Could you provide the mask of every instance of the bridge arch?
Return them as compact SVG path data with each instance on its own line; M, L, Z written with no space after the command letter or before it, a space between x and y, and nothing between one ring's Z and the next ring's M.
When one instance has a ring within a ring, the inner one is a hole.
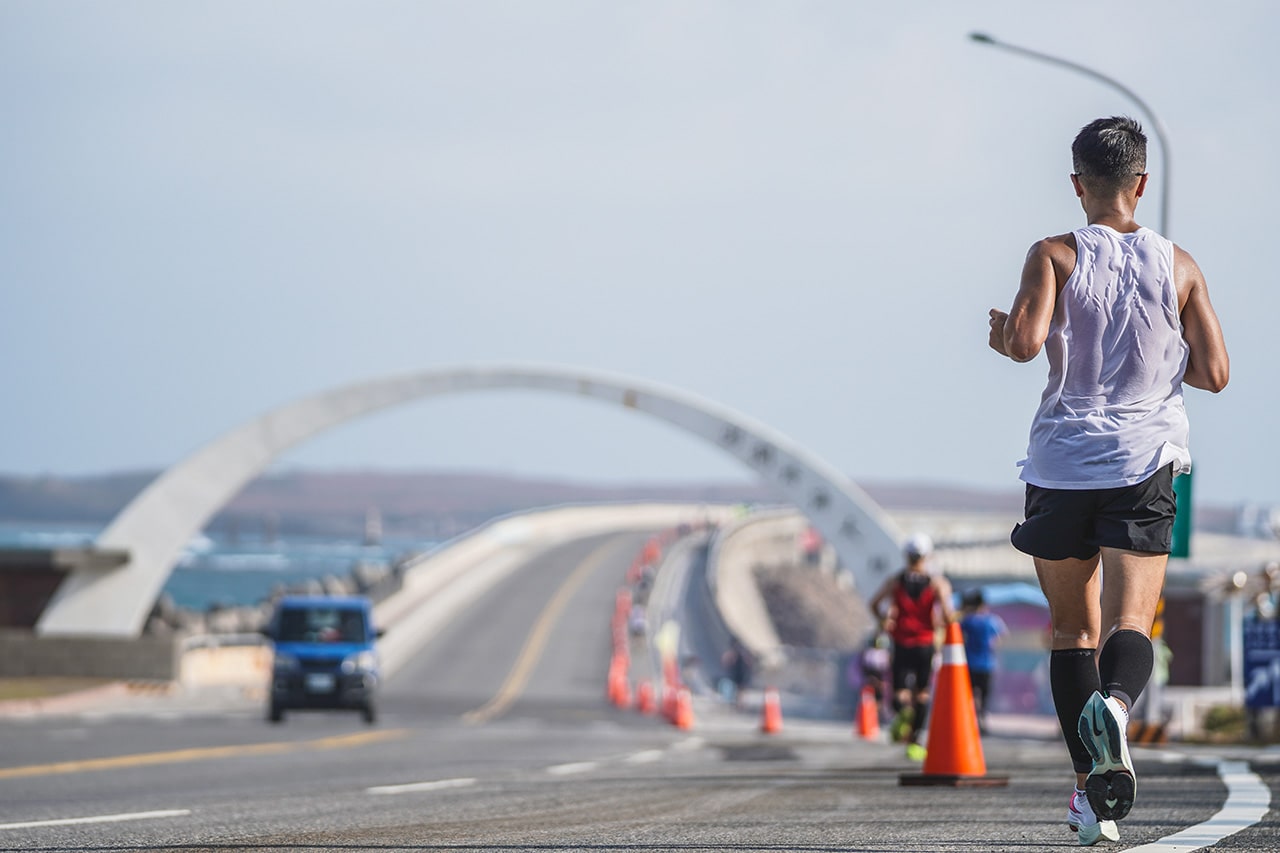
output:
M899 533L885 512L846 476L776 431L739 413L678 389L625 377L559 366L497 365L441 368L356 383L287 403L219 437L161 474L127 505L99 536L94 547L127 552L127 561L116 569L80 568L66 577L36 624L37 635L139 636L153 605L188 541L227 503L281 453L327 429L389 407L435 395L487 389L532 389L587 397L646 414L698 436L751 468L805 515L833 546L863 594L869 594L897 561Z

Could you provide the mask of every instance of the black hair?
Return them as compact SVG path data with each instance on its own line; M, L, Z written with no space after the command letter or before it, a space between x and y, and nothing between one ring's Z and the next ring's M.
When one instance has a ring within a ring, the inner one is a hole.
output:
M1129 189L1135 179L1146 173L1146 153L1147 139L1139 122L1125 115L1097 119L1082 128L1072 143L1073 168L1078 178L1091 190L1107 192Z

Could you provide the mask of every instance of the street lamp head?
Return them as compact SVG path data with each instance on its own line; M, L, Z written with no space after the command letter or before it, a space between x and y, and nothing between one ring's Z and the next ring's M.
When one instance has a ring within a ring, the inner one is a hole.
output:
M999 40L984 32L969 32L969 38L977 43L989 45L1033 59L1065 67L1100 81L1119 91L1134 102L1150 119L1162 151L1162 164L1161 173L1162 187L1159 232L1168 238L1169 180L1170 176L1169 153L1163 124L1146 103L1134 92L1116 80L1082 64Z

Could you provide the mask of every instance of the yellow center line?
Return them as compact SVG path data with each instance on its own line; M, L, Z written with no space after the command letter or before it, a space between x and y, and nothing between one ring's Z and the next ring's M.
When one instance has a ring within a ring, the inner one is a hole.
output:
M401 738L407 735L408 729L395 729L329 737L301 742L281 742L186 749L17 767L0 769L0 779L62 774L195 761L254 755L269 755L308 750L322 750L348 748L368 743Z
M591 552L560 587L539 616L508 676L495 695L484 705L463 715L462 720L469 724L482 724L504 713L523 691L546 646L553 628L570 599L586 579L603 563L607 552L616 546L616 541L610 541Z

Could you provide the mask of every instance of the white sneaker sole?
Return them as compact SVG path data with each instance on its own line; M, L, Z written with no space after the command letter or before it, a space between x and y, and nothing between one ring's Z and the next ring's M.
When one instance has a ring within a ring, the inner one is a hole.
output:
M1080 846L1091 846L1102 840L1119 841L1119 832L1116 823L1111 820L1101 820L1096 824L1089 826L1069 824L1069 828L1074 832L1077 832L1077 841Z

